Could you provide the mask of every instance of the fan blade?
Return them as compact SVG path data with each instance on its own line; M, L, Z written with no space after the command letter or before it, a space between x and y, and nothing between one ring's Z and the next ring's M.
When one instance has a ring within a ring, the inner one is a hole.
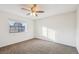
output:
M35 16L38 16L36 13Z
M36 11L36 13L44 13L44 11Z
M25 14L28 15L30 15L30 13Z
M24 10L30 11L31 10L24 8L20 8Z

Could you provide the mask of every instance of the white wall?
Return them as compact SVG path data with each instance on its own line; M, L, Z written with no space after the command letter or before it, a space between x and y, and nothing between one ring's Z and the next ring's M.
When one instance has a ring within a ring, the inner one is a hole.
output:
M0 11L0 47L4 46L15 43L19 42L33 38L34 34L34 24L33 20L27 19L20 16L14 15L6 12ZM18 21L18 20L23 21L25 21L27 23L28 27L28 32L16 33L11 33L13 34L9 33L9 27L8 20L10 19L14 19Z
M45 18L37 20L36 21L36 30L34 31L36 31L35 35L37 38L41 38L41 39L53 41L57 43L65 44L66 45L75 46L76 44L75 38L75 34L76 28L75 29L76 25L76 12L69 12L71 13L67 13L59 15L52 16Z
M12 44L26 40L36 37L39 38L52 41L59 43L68 45L73 46L75 46L76 42L75 41L75 34L76 28L75 30L76 24L76 13L75 12L67 13L59 15L47 17L48 18L38 19L34 21L29 19L27 19L23 17L11 14L6 12L0 11L0 21L1 19L0 24L0 47L5 46L11 44ZM26 22L28 26L28 32L18 33L11 33L13 34L9 33L9 29L8 20L10 19L21 20ZM35 37L34 35L35 33Z
M77 19L76 24L77 25L76 28L77 29L76 32L76 46L79 53L79 7L78 7L76 15L77 15Z

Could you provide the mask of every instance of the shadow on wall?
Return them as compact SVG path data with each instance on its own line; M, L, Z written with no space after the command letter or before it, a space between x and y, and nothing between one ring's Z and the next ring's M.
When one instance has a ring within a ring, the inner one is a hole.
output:
M55 40L56 32L56 31L50 28L43 26L42 29L42 36L48 39L48 40L55 41L56 39Z

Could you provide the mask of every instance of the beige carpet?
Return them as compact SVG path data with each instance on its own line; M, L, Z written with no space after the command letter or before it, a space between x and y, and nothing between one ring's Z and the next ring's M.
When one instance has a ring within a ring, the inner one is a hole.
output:
M0 53L7 54L77 54L78 53L75 47L66 46L66 45L59 44L52 42L46 41L39 39L34 39L30 40L22 42L15 44L11 45L1 48L0 49Z

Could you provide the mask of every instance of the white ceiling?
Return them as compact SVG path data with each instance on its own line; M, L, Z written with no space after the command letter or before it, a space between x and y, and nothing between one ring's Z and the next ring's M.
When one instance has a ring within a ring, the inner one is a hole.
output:
M7 4L3 4L1 5L0 6L0 10L6 11L12 13L25 17L31 19L38 19L46 17L53 15L55 15L63 13L75 11L78 5L76 4L38 4L38 6L39 6L41 10L45 11L45 13L41 13L37 15L40 15L37 17L29 15L25 15L29 12L27 11L25 11L20 8L25 7L27 8L31 6L29 5L26 4L26 5L13 4L9 4L5 5Z

